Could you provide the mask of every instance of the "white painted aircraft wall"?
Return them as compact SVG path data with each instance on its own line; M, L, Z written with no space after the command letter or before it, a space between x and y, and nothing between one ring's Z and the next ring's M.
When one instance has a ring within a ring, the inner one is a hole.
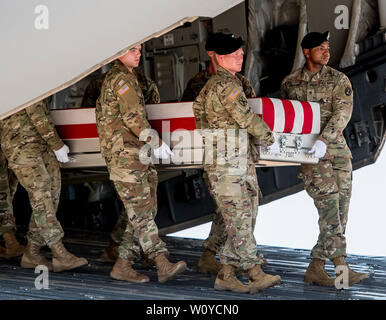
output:
M135 44L144 40L159 32L163 33L176 23L194 19L199 16L214 17L243 1L241 0L108 0L0 0L0 119L62 89L79 80L102 65L111 61ZM48 21L48 29L39 29L34 26L41 21ZM45 6L48 13L48 20L42 20L43 11L39 11L39 6Z

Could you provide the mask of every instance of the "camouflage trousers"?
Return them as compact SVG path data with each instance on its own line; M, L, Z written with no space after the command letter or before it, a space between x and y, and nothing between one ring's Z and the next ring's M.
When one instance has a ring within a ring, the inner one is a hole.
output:
M227 235L226 242L220 252L220 262L223 264L229 264L241 269L247 270L258 264L263 264L262 258L258 255L256 242L253 234L258 210L259 198L259 188L254 163L249 160L247 170L241 171L237 175L231 174L228 168L218 165L214 168L206 167L205 170L208 176L210 183L211 193L221 213Z
M3 150L7 157L9 167L15 174L19 182L25 189L28 193L32 211L27 237L28 241L38 246L48 245L50 247L57 242L61 240L64 234L62 227L56 218L56 214L60 198L61 184L61 178L60 167L52 151L46 146L32 146L26 145L13 150Z
M227 233L225 224L220 210L215 201L215 211L213 215L213 218L210 233L208 237L203 244L204 249L214 251L212 252L220 253L221 249L224 245L226 241L227 237ZM213 193L212 195L212 190L208 175L206 171L204 171L202 176L207 188L213 199L215 199Z
M154 168L150 167L145 171L132 170L130 171L126 170L123 180L126 181L113 180L114 185L119 196L124 206L128 218L124 233L118 249L119 255L122 259L135 260L140 254L140 248L150 259L154 259L159 253L167 253L166 245L159 237L158 232L158 228L154 220L157 210L157 194L156 194L158 179L157 173ZM119 224L121 224L126 220L120 217L112 234L113 240L119 240Z
M124 207L123 209L115 224L111 233L111 239L115 242L120 244L122 241L125 234L125 231L128 225L128 216ZM133 237L130 251L131 251L130 259L136 260L140 261L142 258L143 251L141 248L138 237L134 233ZM152 214L154 220L156 213L157 212L153 212Z
M305 189L313 199L319 214L319 227L320 231L317 243L312 250L311 257L327 260L346 255L346 245L345 232L348 216L349 204L351 196L352 186L352 168L351 159L340 157L334 157L333 160L320 160L318 164L314 165L303 165L300 176L303 178Z
M0 149L0 235L6 232L12 231L15 232L16 230L16 225L15 218L13 212L13 206L12 202L14 195L16 191L18 182L15 175L14 175L13 171L9 170L7 161L2 151Z
M111 237L114 242L119 243L122 241L126 228L128 221L128 216L126 213L126 211L124 207L111 233Z

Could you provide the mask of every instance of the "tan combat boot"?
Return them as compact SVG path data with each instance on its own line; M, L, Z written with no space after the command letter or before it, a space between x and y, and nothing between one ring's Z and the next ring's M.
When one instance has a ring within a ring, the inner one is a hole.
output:
M162 254L157 255L154 260L156 265L157 270L158 280L161 284L167 281L176 275L184 271L187 267L186 263L184 261L180 261L174 264L170 262L169 262L165 255L166 254L160 253Z
M26 246L20 244L16 238L14 232L10 231L11 232L5 232L3 235L5 242L5 255L4 257L8 259L20 256L25 252L26 248Z
M54 244L51 246L51 250L53 255L53 271L55 272L59 272L73 269L87 264L89 262L84 258L79 258L72 254L68 252L60 240L58 242Z
M263 272L260 265L256 265L248 271L249 281L249 292L253 294L261 291L265 289L276 285L280 283L281 279L281 277L277 275L274 276L272 275L267 274Z
M216 257L215 258L216 253L208 249L205 249L198 262L197 272L205 274L209 273L214 274L218 274L221 268L221 263L217 262Z
M149 277L148 277L137 272L132 268L132 262L126 259L121 259L123 258L118 257L110 274L111 278L118 280L122 280L130 282L138 283L142 283L149 282Z
M306 271L304 278L304 282L309 283L307 284L315 285L333 287L335 284L335 279L329 276L324 267L325 263L325 261L321 259L315 258L313 258Z
M113 263L117 260L118 256L119 256L118 251L119 244L116 242L112 240L111 239L109 246L105 248L104 252L101 254L100 258L105 262L109 262Z
M216 278L214 287L216 290L225 291L225 290L235 292L241 293L245 293L249 292L249 287L241 282L236 276L235 273L235 269L236 268L231 265L224 265L218 273Z
M268 264L267 260L264 258L262 254L259 254L259 258L261 258L262 262L260 266L262 267L260 268L265 268ZM241 268L237 268L235 272L237 276L242 276L244 274L248 273L248 271L244 270Z
M30 242L28 242L26 249L22 257L21 262L21 267L26 268L34 268L39 265L44 265L49 269L47 270L52 271L52 263L48 261L45 257L40 254L40 246L33 244Z
M348 273L349 279L349 286L355 285L355 284L359 283L369 277L369 275L373 272L365 273L359 273L354 271L350 269L348 265L344 260L344 256L341 256L334 259L333 258L333 262L336 269L337 266L346 266L348 270L349 274ZM335 275L338 276L344 271L342 271L338 274Z

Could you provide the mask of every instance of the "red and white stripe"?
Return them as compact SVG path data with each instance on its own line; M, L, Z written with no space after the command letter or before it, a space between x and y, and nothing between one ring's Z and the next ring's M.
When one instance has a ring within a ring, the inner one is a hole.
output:
M269 98L253 98L248 100L248 104L254 112L260 115L270 128L273 131L280 133L313 134L320 134L320 107L318 103L292 100Z
M248 100L248 104L255 113L259 114L273 131L281 133L314 134L319 134L320 130L320 108L318 103L268 98L254 98ZM148 120L151 126L160 133L165 132L172 132L181 129L192 131L196 129L194 115L192 107L192 102L182 102L180 103L171 103L151 104L146 106ZM81 108L79 109L69 109L55 110L51 111L51 115L60 136L65 140L72 139L91 139L98 138L94 108Z
M68 109L52 110L50 113L59 135L61 138L66 140L71 139L79 139L98 138L98 134L96 126L95 108L80 108L78 109Z
M160 133L163 132L172 132L181 129L187 130L191 131L196 129L195 120L192 106L192 102L181 102L179 103L168 103L152 104L146 105L147 117L149 123L153 129Z

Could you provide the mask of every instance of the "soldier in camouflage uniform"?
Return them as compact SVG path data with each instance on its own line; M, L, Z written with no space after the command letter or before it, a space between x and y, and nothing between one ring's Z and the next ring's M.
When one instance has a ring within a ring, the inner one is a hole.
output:
M133 260L139 253L139 248L133 240L137 236L142 251L151 259L155 261L159 282L164 282L186 269L186 263L182 261L175 264L169 262L166 257L167 251L165 244L158 235L158 229L154 219L157 209L156 189L157 185L157 172L152 164L146 164L140 160L140 150L146 144L138 138L143 130L151 128L146 118L146 114L144 97L133 68L138 66L141 53L141 45L137 45L116 61L113 67L107 74L103 83L100 96L97 101L96 110L96 120L100 141L101 150L106 162L110 177L125 208L128 220L123 238L118 249L119 255L110 274L112 278L132 282L148 282L149 278L136 272L132 267ZM168 146L158 138L157 147L153 150L155 157L166 158L172 154Z
M345 266L346 246L345 232L352 187L352 174L351 153L346 143L343 132L351 117L353 106L353 93L350 81L344 74L328 66L329 56L329 32L321 33L313 32L305 36L302 42L303 52L307 61L304 67L295 71L284 79L281 86L281 98L319 102L321 115L321 134L310 152L320 159L318 164L302 164L299 176L303 180L306 192L313 198L319 214L319 224L320 232L317 243L311 252L312 260L305 274L305 282L312 284L328 286L334 286L334 279L327 274L324 268L325 261L329 259L334 263L335 267L341 265ZM352 285L361 281L368 275L356 273L347 267L349 272L349 284Z
M50 118L47 103L43 100L12 115L1 121L1 147L8 162L9 168L13 171L21 185L25 188L29 195L32 212L29 228L27 235L28 243L26 251L22 256L21 266L27 268L34 268L38 265L46 265L48 269L57 272L72 269L88 263L86 259L76 257L68 252L62 244L63 230L56 218L56 213L59 202L61 183L60 169L58 161L64 162L68 161L67 155L69 151L68 147L64 145L58 135ZM45 259L40 253L40 248L45 245L49 246L53 254L52 264Z
M9 170L8 167L7 161L3 153L0 148L0 235L2 235L5 241L5 248L0 246L0 257L8 259L22 255L26 248L18 242L15 236L16 226L15 218L13 214L13 209L12 200L17 188L18 183L13 171Z
M101 259L106 262L115 262L118 257L118 247L124 235L127 224L127 215L125 210L123 210L114 227L111 234L111 240L109 246L105 248L104 252L101 255ZM133 70L133 73L136 77L144 97L145 104L151 104L160 103L160 96L158 88L155 82L140 72ZM81 106L84 107L95 107L96 103L101 91L102 85L107 73L104 73L92 79L87 87L83 96ZM142 262L145 268L149 268L154 264L149 260L144 253L140 249L140 256L137 256L138 259L142 258ZM140 248L137 237L134 237L134 241L136 242L137 248Z
M213 48L218 65L217 72L207 82L194 102L193 106L197 127L202 129L206 146L209 142L210 133L218 133L217 139L213 146L213 153L205 152L204 168L209 180L211 194L221 212L227 234L226 242L220 253L220 260L222 267L218 273L215 283L215 289L255 293L280 282L280 277L266 274L261 270L262 259L258 256L256 242L253 234L257 215L259 190L255 167L249 142L249 135L259 138L274 153L279 152L278 144L275 140L272 132L262 119L252 112L248 104L241 82L235 73L240 71L243 60L242 39L230 35L220 34L220 40ZM232 130L241 141L235 146L235 153L224 150L225 142L229 143ZM248 272L249 278L249 286L244 285L235 275L235 268L239 268Z
M215 254L219 253L227 238L227 234L221 213L216 204L215 205L216 209L214 214L209 236L203 244L204 251L198 262L197 271L200 273L208 273L217 274L222 266L216 261ZM214 33L209 36L206 42L205 48L210 59L210 62L208 68L200 72L191 79L189 80L181 101L194 101L197 97L204 86L211 76L215 74L217 70L217 63L213 49L216 45L218 41L221 41L222 33ZM256 97L255 92L250 83L244 76L237 72L235 76L240 80L244 93L247 98L252 98ZM209 191L211 190L209 180L205 171L203 174L203 179ZM264 261L263 265L266 265L266 260L264 259L262 254L260 256ZM197 122L198 129L201 129L201 124Z

